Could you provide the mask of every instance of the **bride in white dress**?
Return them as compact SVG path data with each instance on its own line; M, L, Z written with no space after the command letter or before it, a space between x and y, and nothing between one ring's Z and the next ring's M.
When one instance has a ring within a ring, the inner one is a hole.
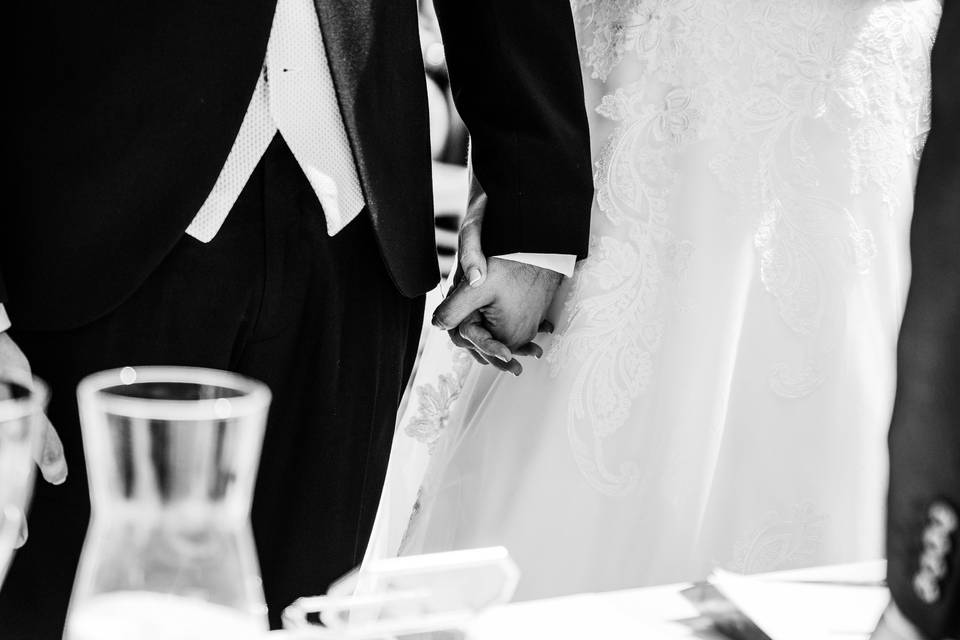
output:
M545 340L542 360L525 362L519 379L478 365L437 330L431 335L399 428L369 557L505 544L521 568L520 599L704 578L715 565L747 573L881 557L886 435L893 397L895 344L909 277L908 235L915 171L928 123L929 53L941 7L935 0L574 0L593 150L596 193L589 256L560 290L550 315L557 332Z

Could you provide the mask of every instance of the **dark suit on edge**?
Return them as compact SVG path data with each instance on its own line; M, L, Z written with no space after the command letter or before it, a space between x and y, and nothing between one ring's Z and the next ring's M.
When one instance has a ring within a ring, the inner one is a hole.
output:
M911 238L913 276L899 342L898 388L889 440L890 456L887 550L889 587L896 605L905 616L929 638L960 637L960 539L955 518L960 508L960 0L946 0L932 58L933 110L932 126L920 165Z
M16 204L0 213L0 297L13 321L12 335L54 391L49 413L64 441L71 476L61 488L39 483L30 515L31 539L15 560L0 598L0 638L58 638L90 508L73 390L79 378L96 370L126 365L181 364L231 369L267 381L274 393L252 514L272 623L293 597L323 592L329 583L360 560L374 517L393 432L396 407L413 362L422 313L422 295L439 279L434 244L424 74L418 41L416 3L393 0L316 0L316 6L339 101L367 205L365 212L334 238L327 237L321 207L281 137L275 138L215 239L204 245L183 233L209 192L236 136L263 62L275 2L204 0L61 2L46 0L23 4L16 25ZM483 237L489 254L514 251L586 255L591 188L588 133L569 4L559 0L437 1L457 102L474 137L474 170L489 199Z

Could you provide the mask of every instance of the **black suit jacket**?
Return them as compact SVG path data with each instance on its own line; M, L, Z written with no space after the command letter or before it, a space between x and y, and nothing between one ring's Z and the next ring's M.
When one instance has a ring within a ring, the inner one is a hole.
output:
M946 0L933 55L933 122L919 169L911 240L913 276L899 343L898 388L889 440L890 456L890 480L888 504L888 584L899 609L930 638L960 637L960 535L954 530L950 536L953 549L942 555L946 574L937 581L935 602L925 602L913 584L921 570L921 555L929 544L923 536L931 526L930 507L939 502L955 514L960 513L960 0Z
M12 27L17 43L10 87L15 87L15 202L0 213L0 299L19 328L53 330L77 327L107 313L135 290L178 241L213 186L238 131L262 65L276 0L97 0L93 2L34 1L18 4L20 13ZM448 0L437 3L458 104L474 137L474 169L490 199L485 236L488 252L515 251L585 254L592 191L587 127L572 19L566 0ZM412 0L315 0L331 70L366 201L386 264L400 292L411 297L425 292L438 281L434 240L426 98L418 35L416 2Z

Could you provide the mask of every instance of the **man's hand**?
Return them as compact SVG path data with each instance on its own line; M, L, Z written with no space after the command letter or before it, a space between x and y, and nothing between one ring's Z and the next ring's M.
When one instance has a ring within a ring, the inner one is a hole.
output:
M44 479L51 484L58 485L63 483L67 476L67 467L62 444L53 426L45 416L41 416L40 428L41 432L35 443L34 457ZM21 350L5 331L0 336L0 371L7 371L14 375L23 375L28 381L32 374L28 360ZM26 527L24 523L17 546L21 546L26 540ZM0 399L3 399L4 389L0 388Z
M544 317L564 276L556 271L516 261L495 257L487 259L481 247L481 233L487 197L478 183L471 179L468 207L458 234L458 267L450 293L435 311L432 322L436 327L446 330L454 344L465 349L482 365L490 364L519 376L523 368L513 355L541 357L543 350L532 341L539 332L553 333L553 325Z
M522 367L513 355L532 355L539 358L543 350L532 341L540 331L552 331L552 327L543 320L562 278L561 274L534 266L492 257L484 266L486 272L480 280L474 276L474 284L463 277L436 311L433 318L434 325L449 332L455 344L475 351L473 356L483 363L490 362L499 368L520 375Z

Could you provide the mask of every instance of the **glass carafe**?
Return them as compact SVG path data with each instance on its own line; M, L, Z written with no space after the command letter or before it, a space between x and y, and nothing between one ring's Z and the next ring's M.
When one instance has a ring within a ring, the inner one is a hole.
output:
M32 453L39 437L40 422L46 402L47 392L43 383L24 374L2 370L0 374L0 583L1 587L14 551L32 490L35 471L35 465Z
M267 628L266 610L249 517L270 394L264 384L229 373L204 369L156 367L127 368L94 374L79 384L78 395L92 511L68 614L65 640L187 640L215 638L247 639L260 636Z

